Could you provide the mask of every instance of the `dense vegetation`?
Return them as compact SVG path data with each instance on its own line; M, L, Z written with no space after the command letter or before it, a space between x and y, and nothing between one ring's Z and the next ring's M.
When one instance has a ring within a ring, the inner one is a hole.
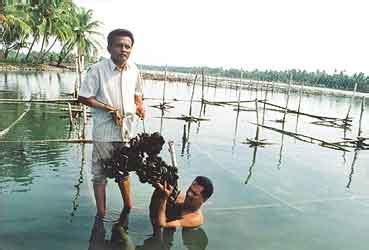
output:
M72 0L0 0L0 60L10 62L35 63L54 63L60 66L64 62L73 62L76 55L80 57L84 55L88 60L95 56L100 46L96 38L101 35L97 31L101 23L93 19L92 10L86 10L75 5ZM52 51L58 48L57 52ZM39 47L36 52L36 47Z
M265 81L289 82L291 75L294 84L303 84L309 86L323 87L347 90L353 90L356 82L358 84L357 91L365 92L369 92L369 76L367 76L362 73L356 73L352 75L345 74L343 71L329 74L324 71L309 72L304 70L299 70L294 69L282 71L268 70L263 71L257 70L247 71L249 70L242 70L244 78ZM215 68L203 67L207 75L223 77L239 78L241 74L241 69L233 69ZM170 71L182 73L190 73L199 72L203 69L199 67L185 67L167 66L168 70ZM165 66L141 65L141 68L149 70L165 70Z

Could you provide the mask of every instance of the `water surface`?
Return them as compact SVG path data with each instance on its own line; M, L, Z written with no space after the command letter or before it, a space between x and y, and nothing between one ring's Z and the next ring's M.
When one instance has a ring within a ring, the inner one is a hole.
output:
M256 112L240 112L236 129L236 113L232 107L207 106L205 116L210 119L199 124L170 119L160 119L161 111L149 106L159 104L159 100L146 100L145 130L149 132L161 131L165 139L174 139L180 174L180 186L183 191L197 175L207 175L214 181L215 193L204 207L205 221L201 231L194 233L176 231L173 236L172 249L205 249L262 249L271 250L282 249L367 250L365 242L369 228L369 186L368 151L358 151L342 152L299 141L266 129L260 130L260 137L273 144L264 147L252 148L242 143L247 138L255 138L256 127L249 122L255 122ZM0 140L17 142L0 143L0 249L89 249L89 240L93 232L95 208L90 178L91 145L59 143L30 143L35 140L78 138L78 128L70 129L67 113L60 106L40 104L19 104L0 102L0 131L6 128L29 108L27 114ZM0 98L35 99L67 98L72 91L75 78L74 73L0 73ZM130 241L140 249L150 249L149 238L151 228L148 216L148 207L152 188L146 184L141 184L132 173L132 190L134 197L134 207L131 213L129 232ZM288 114L284 129L329 141L341 140L343 136L353 137L357 134L361 100L356 99L351 111L354 119L352 131L314 125L312 118ZM324 96L310 96L304 95L302 99L302 112L345 118L350 99ZM108 215L104 225L106 241L110 239L113 221L117 219L122 206L119 191L113 180L109 180L107 198ZM205 98L211 100L237 100L238 94L236 90L205 87ZM169 83L166 90L167 98L190 99L192 87L184 83ZM145 96L160 98L163 86L162 82L145 81ZM189 102L171 102L176 107L163 115L167 117L174 117L189 113ZM281 124L273 121L282 118L282 113L267 111L264 118L265 125L281 128ZM241 90L241 99L248 100L265 97L262 91ZM283 106L286 100L285 93L268 93L268 101ZM369 112L365 111L363 121L363 136L369 136ZM290 96L290 108L297 108L299 96ZM200 104L195 102L193 108L193 115L200 115ZM201 87L197 86L194 99L201 99ZM91 138L91 120L88 121L87 138ZM163 149L163 157L170 163L168 151ZM252 109L255 103L243 104ZM143 124L139 123L137 129L142 132Z

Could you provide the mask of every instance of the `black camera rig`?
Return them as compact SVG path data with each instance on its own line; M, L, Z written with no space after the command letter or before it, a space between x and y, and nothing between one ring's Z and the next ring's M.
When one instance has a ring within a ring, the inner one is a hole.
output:
M109 160L104 160L104 170L107 177L114 178L118 182L122 180L130 172L136 172L141 183L149 183L153 185L160 182L162 185L166 182L173 187L173 191L170 197L170 201L175 201L179 193L178 186L178 170L176 166L172 166L163 161L159 155L165 142L164 138L157 132L150 134L145 133L139 134L129 141L128 145L118 147L112 152L112 156Z

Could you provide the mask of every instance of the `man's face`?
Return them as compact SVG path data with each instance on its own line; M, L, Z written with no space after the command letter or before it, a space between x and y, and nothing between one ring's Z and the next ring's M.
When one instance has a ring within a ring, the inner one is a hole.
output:
M116 65L124 65L127 61L130 55L132 48L132 40L127 36L118 36L114 37L111 44L108 48L108 50L111 56L111 58Z
M203 197L202 192L204 189L204 187L198 184L194 181L191 185L186 192L186 195L184 203L186 207L193 209L197 209L201 207L201 206L205 201Z

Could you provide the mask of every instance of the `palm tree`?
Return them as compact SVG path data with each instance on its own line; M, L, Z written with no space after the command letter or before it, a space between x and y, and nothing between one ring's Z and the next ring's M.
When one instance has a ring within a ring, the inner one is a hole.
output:
M96 31L100 26L101 22L94 20L92 16L93 14L92 10L87 10L83 8L77 8L75 12L75 17L74 30L74 35L67 40L59 54L58 65L60 65L65 58L71 51L75 46L77 50L77 54L79 59L84 55L90 56L91 55L96 55L98 50L101 46L95 37L102 34Z
M30 27L31 27L32 31L33 40L32 41L27 54L25 58L25 61L27 61L34 46L39 39L42 33L42 25L43 21L41 9L38 4L31 4L31 6L29 6L29 15L27 20Z
M13 5L4 7L4 17L1 19L3 20L1 24L2 26L2 33L0 39L0 43L2 43L4 47L4 58L7 59L10 50L18 48L20 45L24 44L24 41L28 36L31 32L31 27L25 22L23 18L24 14L23 9L15 5Z
M61 44L72 37L73 37L73 25L72 25L74 17L73 12L75 5L71 1L67 0L58 3L54 6L55 8L53 12L53 18L49 22L49 27L48 34L45 34L43 41L47 40L46 41L48 44L48 37L54 37L54 39L50 46L43 52L41 48L39 60L42 60L47 53L51 50L58 40Z

